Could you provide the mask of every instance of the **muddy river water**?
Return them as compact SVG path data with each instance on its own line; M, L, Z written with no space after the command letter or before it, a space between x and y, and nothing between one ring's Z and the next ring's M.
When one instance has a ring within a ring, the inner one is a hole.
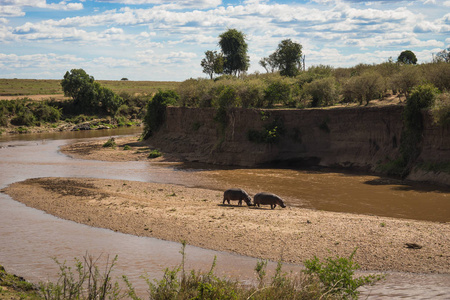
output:
M328 170L254 169L230 168L220 169L198 164L158 164L142 162L117 162L89 161L67 157L58 151L59 147L68 143L106 136L137 133L136 129L126 129L119 131L97 131L38 135L0 136L0 189L16 181L39 177L86 177L118 179L178 184L222 190L232 186L242 186L251 193L266 190L279 194L291 205L326 210L443 222L450 222L450 194L448 190L427 185L409 185L397 180L361 174L347 174ZM181 259L179 243L139 237L91 227L60 219L14 201L7 194L0 193L0 262L7 270L36 282L54 279L58 268L52 258L71 263L74 257L81 258L87 253L95 257L102 256L100 261L105 261L107 257L119 256L115 272L120 275L125 274L134 282L141 293L145 293L145 283L139 277L147 272L150 278L160 278L164 268L178 265ZM389 273L386 280L373 286L362 289L362 299L390 299L397 298L420 299L450 299L450 275L393 273ZM244 281L253 279L256 259L247 257L188 246L186 250L188 269L210 269L214 256L218 256L216 274L237 277ZM301 266L286 265L286 268L299 271ZM270 263L270 270L276 264Z

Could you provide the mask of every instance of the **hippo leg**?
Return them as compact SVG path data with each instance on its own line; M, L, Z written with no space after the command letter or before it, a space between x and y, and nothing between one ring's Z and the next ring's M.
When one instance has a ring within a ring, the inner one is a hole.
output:
M276 204L271 204L271 209L274 209L276 206Z
M238 203L238 206L242 206L242 200L240 199Z

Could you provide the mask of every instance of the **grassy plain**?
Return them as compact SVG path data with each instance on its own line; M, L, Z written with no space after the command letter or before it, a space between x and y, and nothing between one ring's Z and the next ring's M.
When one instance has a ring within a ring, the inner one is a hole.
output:
M0 79L0 96L17 96L40 95L52 95L63 94L63 92L60 84L61 80L33 79ZM118 80L114 81L110 80L97 80L101 85L109 88L118 94L125 92L132 94L152 94L156 92L160 89L165 90L170 89L174 89L178 86L179 82L171 81L134 81Z

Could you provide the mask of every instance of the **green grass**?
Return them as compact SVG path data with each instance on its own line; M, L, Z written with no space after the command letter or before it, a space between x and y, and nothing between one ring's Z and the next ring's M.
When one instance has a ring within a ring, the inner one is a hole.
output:
M0 265L0 300L6 299L10 300L15 299L32 300L39 299L43 298L39 295L37 287L20 277L7 273L5 269Z
M0 79L0 96L7 96L40 95L44 95L63 94L62 88L60 83L64 74L61 74L61 79L53 80L21 79ZM153 94L160 90L175 89L179 84L179 82L171 81L124 81L96 80L103 86L109 88L118 94L125 92L131 94Z

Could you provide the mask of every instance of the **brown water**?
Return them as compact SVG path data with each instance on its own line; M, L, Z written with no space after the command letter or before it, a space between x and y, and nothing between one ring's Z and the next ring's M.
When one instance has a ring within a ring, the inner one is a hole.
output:
M215 169L208 166L195 164L187 165L154 164L139 162L107 162L72 159L58 152L59 146L91 136L135 133L129 130L112 132L101 131L70 133L60 135L0 137L0 189L14 182L36 177L92 177L170 183L213 188L222 190L232 186L242 186L252 193L263 190L281 194L290 205L337 211L351 212L446 222L450 221L450 200L448 191L429 186L406 185L399 181L375 176L345 174L336 172L304 171L284 169ZM143 281L138 278L147 271L152 278L160 278L165 267L174 266L180 262L180 244L148 238L142 238L87 226L59 219L14 201L4 194L0 194L0 262L9 270L34 281L46 280L55 276L57 267L50 257L72 261L74 257L81 257L87 252L95 256L119 255L117 274L126 274L137 284L141 292L145 289ZM363 289L364 298L379 299L405 298L414 299L445 299L450 293L450 275L431 275L391 273L387 281L370 288ZM187 247L188 268L210 268L214 255L218 257L218 274L237 276L244 280L252 278L256 259L193 247ZM287 266L298 271L301 266Z

